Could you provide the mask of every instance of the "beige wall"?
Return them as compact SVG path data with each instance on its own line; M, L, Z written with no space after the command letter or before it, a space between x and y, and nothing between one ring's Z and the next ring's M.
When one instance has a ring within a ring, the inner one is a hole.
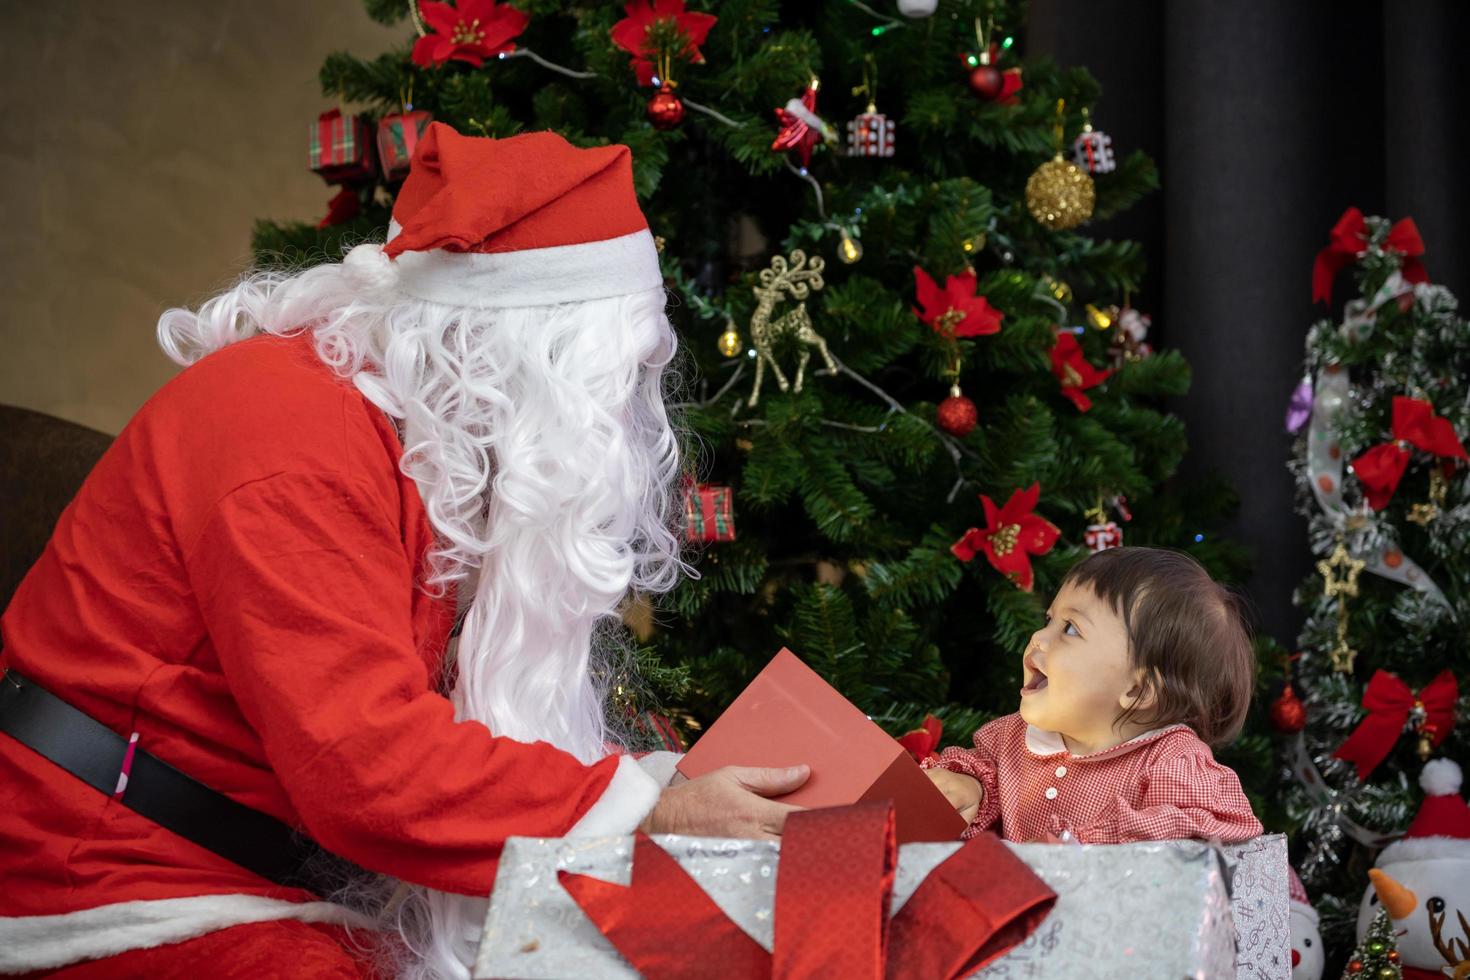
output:
M0 8L0 195L6 217L0 243L0 402L19 404L116 434L149 395L176 371L153 340L157 315L168 306L195 302L236 275L249 261L249 233L256 217L317 220L332 193L306 166L307 124L332 103L320 96L315 74L325 54L336 49L371 57L408 37L368 20L359 0L158 0L145 3L2 0Z

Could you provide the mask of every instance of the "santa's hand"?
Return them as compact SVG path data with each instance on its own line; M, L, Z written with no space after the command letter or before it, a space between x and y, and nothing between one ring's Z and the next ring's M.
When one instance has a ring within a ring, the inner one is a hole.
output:
M673 833L700 836L764 839L779 839L786 815L802 807L777 802L764 798L791 792L803 784L811 774L808 766L800 765L788 769L729 766L665 789L654 808L639 829L646 833Z
M973 821L983 800L983 788L978 780L968 775L936 767L924 770L926 774L944 794L946 798L966 822Z

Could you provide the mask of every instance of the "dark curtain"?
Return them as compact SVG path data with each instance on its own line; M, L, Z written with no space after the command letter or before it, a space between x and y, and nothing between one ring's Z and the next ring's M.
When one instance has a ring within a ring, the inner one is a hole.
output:
M1299 0L1032 0L1024 35L1027 53L1087 67L1103 85L1093 124L1111 135L1119 155L1140 147L1159 163L1164 189L1128 213L1092 229L1100 236L1141 240L1150 260L1150 275L1134 305L1153 314L1156 339L1183 352L1195 368L1192 391L1174 406L1187 423L1191 446L1185 473L1221 472L1241 494L1242 506L1230 533L1253 548L1256 572L1247 587L1264 631L1293 647L1301 619L1291 604L1291 591L1312 566L1303 521L1293 513L1293 484L1285 467L1291 448L1282 424L1285 402L1298 379L1306 329L1327 310L1310 302L1310 264L1336 219L1351 204L1370 214L1414 218L1425 240L1428 273L1470 306L1470 140L1465 119L1470 90L1470 5L1459 0ZM1336 316L1351 287L1345 273L1335 285Z

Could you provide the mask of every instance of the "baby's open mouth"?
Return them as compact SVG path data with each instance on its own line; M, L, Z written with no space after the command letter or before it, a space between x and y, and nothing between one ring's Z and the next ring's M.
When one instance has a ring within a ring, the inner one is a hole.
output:
M1045 688L1048 682L1047 674L1028 660L1025 664L1028 674L1024 685L1021 690L1023 694L1035 692Z

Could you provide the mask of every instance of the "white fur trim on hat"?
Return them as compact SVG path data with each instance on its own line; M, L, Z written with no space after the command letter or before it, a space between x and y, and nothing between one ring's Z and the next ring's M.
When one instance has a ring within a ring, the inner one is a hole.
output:
M10 917L0 917L0 974L50 970L74 963L177 942L236 925L288 919L369 927L368 920L343 906L325 902L299 903L246 894L224 894L168 899L121 902L63 914Z
M653 236L647 229L603 241L505 252L479 253L436 250L402 252L395 260L398 290L414 297L453 306L481 308L507 308L550 305L629 295L662 287L663 280ZM389 242L399 233L400 226L394 221L389 227Z

